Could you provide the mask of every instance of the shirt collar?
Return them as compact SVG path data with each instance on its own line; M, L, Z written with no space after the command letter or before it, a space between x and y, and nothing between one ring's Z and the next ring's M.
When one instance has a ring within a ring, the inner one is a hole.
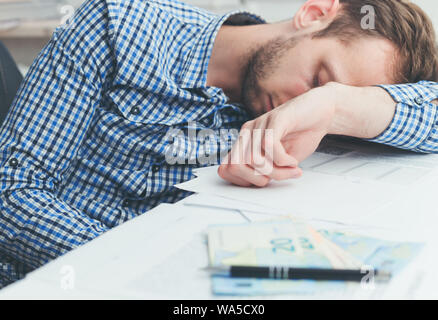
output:
M215 39L219 30L223 24L232 25L245 25L267 23L261 17L244 11L236 11L219 16L216 16L202 28L199 34L193 42L192 47L188 55L178 82L182 88L197 88L208 89L207 84L207 71Z

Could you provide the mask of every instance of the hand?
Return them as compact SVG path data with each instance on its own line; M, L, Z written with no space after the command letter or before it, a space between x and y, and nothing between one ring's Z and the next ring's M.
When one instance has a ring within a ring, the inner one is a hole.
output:
M335 112L335 93L331 85L314 89L276 108L270 112L244 124L239 137L228 156L218 169L218 174L224 179L234 184L242 186L255 186L264 187L272 180L282 180L301 177L302 171L298 166L299 162L311 155L316 149L324 136L329 132Z
M313 89L258 118L245 124L242 129L238 140L227 157L218 170L219 175L224 179L232 183L242 186L265 186L272 180L282 180L301 177L302 172L298 164L314 152L325 134L345 135L359 138L370 139L379 135L388 128L394 116L396 108L396 103L386 91L379 87L357 87L334 83L329 83L321 87Z

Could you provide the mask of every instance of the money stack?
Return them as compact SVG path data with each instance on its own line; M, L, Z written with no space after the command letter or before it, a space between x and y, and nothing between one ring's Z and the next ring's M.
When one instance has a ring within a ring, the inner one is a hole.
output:
M231 266L282 266L298 268L319 268L375 270L384 270L393 274L399 272L421 249L423 245L419 243L395 242L354 234L328 230L316 230L309 225L299 220L285 219L285 220L237 225L213 226L208 229L208 243L210 267ZM367 278L361 283L354 283L338 281L282 280L243 278L231 278L226 276L212 275L212 286L214 294L227 295L260 295L283 294L314 294L324 292L343 292L355 290L375 288L372 277Z

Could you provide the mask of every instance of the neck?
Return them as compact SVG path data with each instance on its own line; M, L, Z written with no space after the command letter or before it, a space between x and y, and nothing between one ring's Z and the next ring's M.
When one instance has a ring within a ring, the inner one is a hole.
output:
M245 26L229 26L225 25L221 27L215 40L214 46L209 64L207 76L207 85L222 88L224 92L229 98L231 102L241 103L241 95L243 79L250 58L253 52L268 42L281 36L293 33L292 23L288 21L274 24L265 24Z

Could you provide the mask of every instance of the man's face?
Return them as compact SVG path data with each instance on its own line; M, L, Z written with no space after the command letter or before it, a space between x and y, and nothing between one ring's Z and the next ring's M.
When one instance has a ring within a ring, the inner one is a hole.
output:
M360 38L346 44L334 38L323 38L313 39L309 36L304 36L285 40L279 39L270 42L260 48L251 56L242 89L243 103L254 116L258 116L275 108L315 87L323 85L328 82L333 81L354 86L367 86L379 84L387 84L393 82L391 75L396 50L389 40L368 37Z

